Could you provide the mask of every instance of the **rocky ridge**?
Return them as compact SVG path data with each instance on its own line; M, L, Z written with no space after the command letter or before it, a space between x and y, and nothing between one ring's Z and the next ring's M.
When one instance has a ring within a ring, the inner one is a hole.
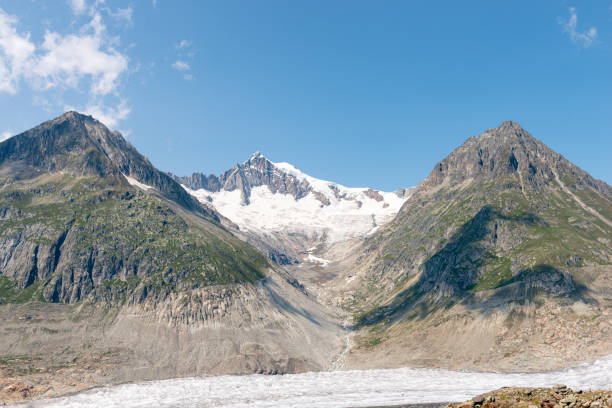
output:
M306 259L313 260L312 248L327 247L341 241L362 238L393 218L403 202L411 194L411 189L401 189L395 192L385 192L368 188L348 188L339 184L311 177L288 163L273 163L257 151L242 164L238 164L220 176L196 174L189 177L173 177L184 186L186 190L204 204L211 206L237 225L246 240L261 249L273 262L281 264L296 264Z
M219 176L195 173L190 176L182 177L172 176L179 182L192 190L198 190L203 189L211 192L240 190L241 196L241 202L246 205L250 204L251 191L253 187L266 185L273 194L278 193L291 195L297 200L306 196L312 189L308 182L300 179L279 169L259 152L255 152L248 160L241 164L237 164L231 169Z

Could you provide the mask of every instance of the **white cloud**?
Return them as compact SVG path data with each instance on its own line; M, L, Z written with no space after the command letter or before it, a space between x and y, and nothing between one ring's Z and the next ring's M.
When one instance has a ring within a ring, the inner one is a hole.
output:
M22 74L30 68L30 61L35 50L35 45L29 39L29 33L20 36L16 29L17 19L13 16L8 15L0 8L0 92L5 92L11 94L16 94L18 83Z
M183 40L175 46L179 49L181 49L187 47L191 45L191 42L187 40Z
M118 20L123 21L126 23L131 23L132 21L133 10L130 6L126 8L119 8L114 12L109 9L106 10L112 17Z
M193 51L187 52L191 45L191 41L184 39L175 45L177 52L177 60L171 66L178 71L184 72L183 79L187 81L191 81L195 79L191 73L185 72L191 70L191 66L190 63L180 58L186 58L190 60L196 55Z
M128 58L108 45L109 41L104 35L105 28L99 13L94 13L91 22L84 26L80 33L64 35L54 32L47 31L41 46L37 48L29 39L29 34L21 35L14 29L18 19L8 15L0 9L0 74L0 90L12 94L16 93L19 80L24 79L31 85L44 90L60 86L78 88L81 79L85 77L91 81L91 92L95 95L105 95L116 91L118 79L128 68Z
M183 71L188 70L191 68L189 64L187 62L179 60L176 60L172 65L173 68L179 71Z
M76 110L92 116L104 124L111 129L116 128L119 122L127 118L131 111L125 100L121 100L119 104L115 107L110 107L100 103L92 104L82 109L75 109L69 106L65 106L64 110Z
M0 142L4 141L13 136L13 132L9 130L7 130L0 133Z
M103 50L103 41L99 35L85 35L81 36L73 35L62 36L57 33L47 32L41 48L46 52L39 59L33 71L40 80L44 90L60 85L65 85L76 89L81 78L88 76L91 80L91 92L95 95L106 95L116 90L118 77L128 69L127 57L112 49Z
M577 13L574 7L569 7L570 17L568 21L566 22L561 21L564 30L569 36L572 42L582 47L587 48L591 46L594 41L597 37L597 29L594 27L589 28L587 31L581 32L577 31Z
M87 5L85 0L68 0L70 6L74 14L77 15L83 14L86 10L87 9Z
M130 111L126 103L119 94L120 79L128 73L128 57L114 48L119 42L119 38L109 36L98 8L103 2L97 0L89 12L89 22L73 33L63 34L49 30L45 33L43 43L38 45L30 41L30 33L19 33L17 18L8 14L0 8L0 93L17 94L21 83L27 84L34 93L33 98L35 103L41 93L53 90L61 91L68 89L83 91L84 86L90 100L88 109L102 117L109 126L114 126L121 120L126 118ZM105 96L117 98L121 101L117 107L105 107L103 103ZM131 18L131 8L120 10L121 18ZM42 98L55 101L56 108L62 104L57 97ZM86 7L86 2L71 2L76 5L75 13L81 6Z

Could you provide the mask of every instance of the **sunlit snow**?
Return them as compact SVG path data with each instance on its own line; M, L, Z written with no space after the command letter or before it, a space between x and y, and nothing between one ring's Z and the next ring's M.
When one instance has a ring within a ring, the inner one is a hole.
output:
M308 254L306 258L305 256L305 260L311 262L320 264L323 266L324 266L328 265L330 261L313 255L314 254Z
M139 181L131 177L124 174L123 175L126 179L130 185L134 186L146 191L153 188L153 187L139 182Z
M299 179L308 181L314 191L322 195L329 201L329 205L324 205L312 192L297 201L291 194L272 193L267 186L258 186L251 189L250 204L246 205L241 203L241 194L240 190L212 192L205 190L191 190L184 186L187 191L203 202L209 203L209 196L212 200L212 205L223 215L239 225L241 229L265 233L270 232L303 233L312 238L326 236L327 243L333 243L364 236L377 227L391 220L408 197L402 198L392 192L377 191L384 200L378 201L367 195L368 188L350 188L334 183L310 177L288 163L273 163L277 170L291 174Z
M596 362L561 371L526 374L508 374L464 372L433 369L399 369L323 372L276 376L255 375L243 376L224 376L177 379L107 387L68 397L35 402L30 406L39 407L231 407L355 407L394 405L405 403L462 401L484 392L506 386L551 386L560 382L575 389L612 389L612 355Z

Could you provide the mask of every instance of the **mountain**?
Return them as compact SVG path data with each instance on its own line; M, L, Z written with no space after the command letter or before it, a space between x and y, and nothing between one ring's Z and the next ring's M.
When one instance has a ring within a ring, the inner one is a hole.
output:
M93 118L70 112L0 144L0 199L3 208L0 244L2 276L8 286L15 284L15 289L29 288L32 298L42 298L48 301L77 302L93 292L101 296L108 292L114 279L128 280L150 294L152 286L190 276L195 285L237 281L253 282L262 278L266 262L258 253L220 229L219 218L213 210L198 203L167 175L157 170L117 133L111 132ZM202 218L202 227L192 228L176 212L181 210L190 211ZM237 251L241 255L231 259L215 258L211 254ZM180 238L172 251L166 244L172 235ZM132 183L151 190L149 194L129 188ZM197 259L198 269L211 271L207 275L196 272L195 264L187 265ZM228 272L221 274L215 271L216 262L219 268Z
M368 188L348 188L338 184L309 176L288 163L273 163L257 151L244 163L238 164L218 177L196 173L189 177L173 177L201 202L212 206L223 215L238 225L241 230L251 237L251 242L267 250L272 260L282 263L296 263L305 259L316 262L325 262L312 254L315 247L325 248L336 243L366 236L393 218L410 193L410 189L402 189L395 192L384 192Z
M517 124L509 121L468 140L435 166L429 176L419 184L393 221L369 237L344 267L347 272L334 283L342 295L345 307L353 312L358 326L357 346L351 355L354 366L382 365L440 365L448 367L506 370L534 370L551 368L570 363L578 363L608 353L612 345L612 187L595 179L533 137Z
M196 173L189 177L184 177L179 180L193 190L203 189L212 192L240 190L241 204L250 204L251 190L255 187L266 185L272 193L289 194L297 200L306 196L312 189L306 181L281 170L263 156L260 152L256 152L245 162L241 165L237 164L231 169L218 177L211 175L207 177L202 174Z
M581 170L511 121L467 140L434 168L417 187L388 193L368 188L350 188L309 176L288 163L273 163L258 152L220 176L197 174L183 178L159 171L127 141L90 116L69 112L0 143L0 385L0 403L4 395L58 395L104 384L207 374L248 373L282 373L337 369L419 366L485 370L536 371L581 363L608 354L612 346L612 187Z
M158 170L117 132L112 132L92 117L71 111L0 143L0 319L3 323L0 339L0 377L16 378L34 363L37 381L50 383L55 392L66 392L99 384L210 373L291 372L326 368L341 348L341 328L334 315L311 299L284 271L271 267L265 256L230 231L232 225L207 204L198 202L168 175Z

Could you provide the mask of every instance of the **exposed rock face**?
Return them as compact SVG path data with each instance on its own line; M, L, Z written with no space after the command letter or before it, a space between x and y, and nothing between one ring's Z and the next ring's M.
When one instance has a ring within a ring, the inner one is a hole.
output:
M575 303L585 305L584 314L593 316L606 328L610 326L610 315L600 312L610 307L612 265L612 188L581 170L534 138L516 123L504 122L501 126L469 139L436 166L405 203L396 218L379 232L367 239L354 264L347 268L360 276L348 285L360 301L355 308L360 323L377 331L376 338L386 340L379 345L363 349L363 356L398 348L399 337L431 338L417 350L403 354L404 361L415 360L427 354L450 366L462 346L473 367L480 367L476 361L489 360L489 367L501 366L501 361L519 351L529 353L532 362L547 358L552 367L554 358L562 357L562 351L549 352L535 346L548 326L563 326L570 323L574 312L569 306ZM514 326L524 346L503 348L503 318L513 313L521 315L521 324ZM590 335L593 341L588 349L592 359L610 347L610 342ZM557 311L544 326L534 326L538 310L546 306ZM444 328L453 333L459 348L452 352L444 349L449 345L438 334ZM489 327L479 338L479 347L467 329L473 325ZM576 347L586 344L577 334L563 346ZM528 335L523 331L533 326L541 330ZM368 345L372 336L364 333L363 342ZM590 325L586 316L582 324Z
M267 185L272 193L290 194L296 199L300 199L311 191L311 187L307 181L301 180L292 175L279 170L266 158L259 152L255 152L247 161L242 164L237 164L232 168L217 178L213 175L205 176L199 173L195 173L189 177L175 177L176 180L193 190L203 189L211 191L219 191L221 190L232 191L237 189L241 191L242 202L245 204L249 203L252 187Z
M366 196L373 199L378 202L380 202L384 200L383 196L377 191L372 189L369 189L365 191Z
M155 168L117 133L113 133L93 118L73 112L68 113L0 143L0 202L2 207L0 241L0 277L6 300L26 294L28 299L42 299L53 302L77 302L92 293L99 298L110 298L129 295L135 291L141 294L159 290L166 285L176 289L184 285L192 286L255 280L261 279L266 262L256 251L234 238L218 224L219 217L212 209L204 207L171 178ZM235 257L223 258L223 252L236 253ZM189 277L189 283L182 281Z
M0 144L0 175L5 175L9 178L26 179L43 174L64 171L76 176L93 176L120 179L122 174L132 177L142 183L154 187L166 197L188 208L203 210L214 218L214 212L203 207L166 174L158 170L128 142L117 132L111 132L102 124L90 116L83 115L76 112L67 112L59 117L13 137Z
M394 194L366 188L349 188L333 182L317 179L306 174L288 163L272 163L260 153L256 152L245 162L236 166L219 177L196 174L189 177L173 177L203 203L211 205L228 219L237 224L247 240L269 255L269 259L280 265L290 264L305 258L312 261L316 259L309 256L314 248L323 248L352 239L361 239L375 229L392 219L412 190L403 188Z
M263 254L222 226L225 221L216 211L192 197L171 177L155 168L117 133L111 132L92 117L70 112L0 144L0 318L1 322L0 355L1 399L9 400L55 395L107 383L215 373L265 373L274 374L327 368L341 346L342 330L334 314L308 296L302 285L281 270L273 270ZM225 177L227 186L240 186L241 180L256 180L246 174ZM281 264L295 261L271 247L264 247ZM287 177L285 185L276 186L296 191ZM48 383L46 387L35 387L33 383ZM282 182L269 178L271 184Z
M199 173L194 173L190 176L178 177L170 173L171 177L183 184L194 190L203 189L213 192L216 192L221 190L223 186L220 181L218 177L212 174L207 176L203 174Z
M242 374L282 374L326 369L340 348L338 323L322 306L271 270L268 277L254 284L216 285L149 296L142 300L134 297L125 303L106 307L100 302L83 302L78 305L36 302L0 305L0 318L3 322L0 348L0 403L60 395L106 384L201 375Z
M447 186L457 185L468 179L504 179L508 176L515 175L514 181L519 181L521 190L537 191L539 187L545 187L555 182L555 173L565 177L571 178L575 185L589 187L612 200L612 187L601 181L593 178L588 174L577 167L533 137L518 124L507 120L497 128L487 130L481 135L472 137L467 140L449 156L435 166L431 173L422 183L423 187L433 187L444 183Z

